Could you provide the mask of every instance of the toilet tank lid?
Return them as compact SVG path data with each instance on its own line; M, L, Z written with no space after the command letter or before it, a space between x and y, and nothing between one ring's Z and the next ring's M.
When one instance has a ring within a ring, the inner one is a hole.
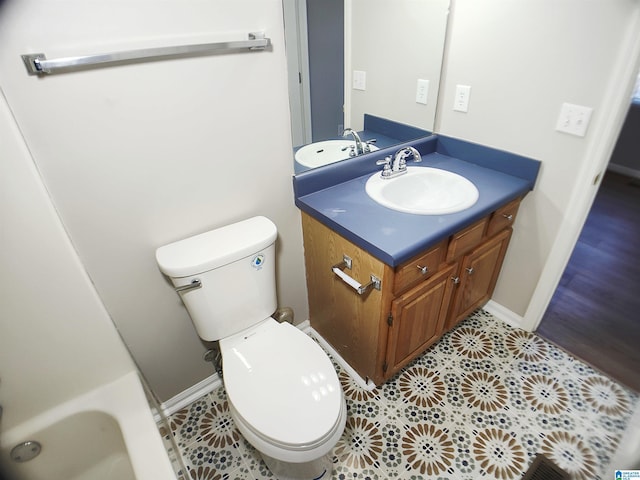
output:
M168 276L175 278L186 277L214 269L225 265L258 252L274 243L277 235L277 229L274 223L264 216L257 216L252 218L228 225L160 247L156 251L156 260L161 271Z

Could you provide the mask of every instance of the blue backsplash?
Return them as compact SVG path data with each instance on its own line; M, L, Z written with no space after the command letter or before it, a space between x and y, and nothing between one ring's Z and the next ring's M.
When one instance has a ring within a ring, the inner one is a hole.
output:
M440 135L433 135L415 140L398 144L344 161L338 162L296 174L293 181L296 198L331 186L338 182L348 181L360 176L375 172L381 168L374 162L389 155L393 155L399 149L410 145L417 149L423 156L432 153L438 153L524 179L530 182L533 189L542 162L524 156L466 141Z

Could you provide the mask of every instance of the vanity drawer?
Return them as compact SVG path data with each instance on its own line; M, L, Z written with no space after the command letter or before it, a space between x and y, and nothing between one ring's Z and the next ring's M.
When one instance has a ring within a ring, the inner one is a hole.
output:
M522 199L518 198L498 209L492 214L488 225L486 234L488 237L493 235L504 229L512 226L516 216L521 200Z
M449 243L446 259L447 263L449 263L460 257L480 244L484 236L489 217L485 217L479 221L463 230L452 236Z
M413 258L397 268L394 277L393 293L397 294L410 287L431 276L438 271L439 266L444 260L446 249L446 240L426 252Z

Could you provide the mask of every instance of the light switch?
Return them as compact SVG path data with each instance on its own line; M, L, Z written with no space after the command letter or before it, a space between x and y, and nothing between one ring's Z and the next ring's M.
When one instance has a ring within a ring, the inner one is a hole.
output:
M428 96L429 80L419 79L417 80L416 99L416 103L427 105Z
M366 72L362 71L358 71L354 70L353 73L352 85L354 90L366 90Z
M471 87L466 85L457 85L455 95L453 110L461 112L468 112L469 99L470 95L470 91Z
M584 137L589 123L593 108L566 103L563 103L561 109L560 114L557 121L556 130L562 132L582 137Z

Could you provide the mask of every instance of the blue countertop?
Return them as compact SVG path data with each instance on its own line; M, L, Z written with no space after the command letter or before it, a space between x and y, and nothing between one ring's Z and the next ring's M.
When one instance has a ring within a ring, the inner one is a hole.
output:
M354 166L337 166L332 169L321 168L306 173L303 179L294 179L296 194L295 203L300 209L390 266L394 267L399 265L451 235L465 228L513 199L523 196L533 189L540 165L537 161L457 140L434 136L428 141L415 144L422 154L423 161L419 163L409 162L412 167L433 167L458 173L473 182L479 190L479 198L475 205L461 212L443 215L417 215L398 212L379 205L366 194L365 183L373 173L380 171L380 167L370 167L370 158L359 176L354 171ZM456 157L444 153L452 150L458 153ZM321 177L310 178L315 174Z

